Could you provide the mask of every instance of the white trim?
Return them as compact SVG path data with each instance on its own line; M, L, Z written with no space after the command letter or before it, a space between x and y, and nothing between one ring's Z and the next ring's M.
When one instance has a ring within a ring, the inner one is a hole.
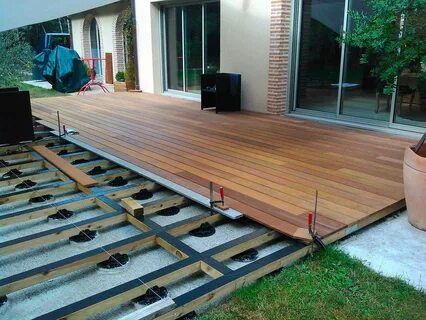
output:
M169 89L163 92L162 95L171 97L180 98L181 98L198 102L201 102L201 95L199 94L182 91Z
M330 124L330 123L346 127L350 127L362 129L369 130L377 132L382 132L396 135L409 137L417 140L421 138L422 134L417 132L401 130L396 128L386 127L371 125L364 123L350 122L344 121L337 119L328 118L324 118L308 115L293 113L286 115L286 116L314 121L321 123Z

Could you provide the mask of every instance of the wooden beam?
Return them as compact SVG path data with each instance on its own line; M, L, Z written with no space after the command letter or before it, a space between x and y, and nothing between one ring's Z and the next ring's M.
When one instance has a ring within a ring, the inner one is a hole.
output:
M98 248L42 266L5 278L0 279L0 296L2 296L22 289L44 281L46 281L76 270L96 264L109 258L109 254L122 253L120 254L126 253L155 245L155 236L153 233L139 235L106 245L102 248Z
M233 246L228 249L222 251L212 256L215 259L219 261L223 261L235 255L245 251L249 249L258 247L273 240L277 239L282 236L277 232L273 231L268 231L268 229L263 229L264 233L261 233L258 237L254 238L250 238L243 242L235 246Z
M4 255L16 252L18 251L30 249L38 246L50 243L79 234L80 230L88 229L93 230L99 230L107 227L111 225L120 223L126 221L126 216L122 213L120 214L107 214L97 217L85 220L69 225L49 230L35 234L12 240L0 243L0 255Z
M163 314L169 311L175 307L175 303L172 298L166 297L156 302L141 309L139 309L118 319L119 320L150 320L154 319Z
M190 202L188 199L182 196L178 195L174 195L172 196L153 201L144 204L144 215L149 215L157 212L161 210L176 206L177 207L181 207L189 204Z
M200 270L200 264L197 260L189 258L178 262L172 265L163 268L113 288L76 302L72 304L53 311L37 318L39 320L46 320L62 318L69 320L76 320L85 319L95 314L129 301L141 295L146 293L147 289L155 286L164 286L192 275Z
M146 189L149 191L153 192L158 190L162 187L161 186L151 181L145 181L136 186L127 187L117 191L109 192L111 193L106 193L105 196L113 200L117 200L128 197L135 193L136 193L142 189Z
M260 278L280 268L293 262L307 254L309 247L292 246L281 250L247 265L224 277L217 278L201 286L174 299L178 307L167 313L157 318L163 320L173 320L183 316L205 303L210 302L227 295L241 287L247 285Z
M18 164L5 167L0 167L0 176L12 169L23 170L30 169L37 170L45 168L45 161L41 160L37 161L35 161Z
M185 253L179 249L175 246L165 240L159 236L157 236L156 239L156 243L175 256L180 260L182 260L188 258L189 256Z
M143 215L149 215L157 212L161 210L176 206L179 207L189 204L190 201L184 197L179 195L175 195L168 197L146 203L143 205L131 198L125 198L121 200L121 205L131 214L137 218Z
M144 232L150 231L152 229L145 224L133 216L127 213L126 212L126 217L128 222L130 223L135 227L140 230Z
M41 188L34 190L18 192L0 198L0 204L11 203L17 201L29 201L30 198L37 197L48 194L55 195L60 195L73 190L77 191L76 182L58 182L55 187Z
M133 198L129 197L130 198L126 198L122 199L120 203L123 208L129 213L133 216L137 218L144 215L144 207L135 200Z
M200 267L202 271L214 279L218 278L222 276L223 276L223 274L209 265L203 261L200 261Z
M76 201L75 199L70 202L69 200L54 204L53 207L49 205L45 208L32 211L31 210L22 212L22 214L8 214L0 217L0 226L10 225L13 224L20 223L49 216L50 215L55 214L58 210L65 209L73 211L78 210L85 208L89 208L97 204L97 199L93 198L87 198L89 199L80 200ZM102 207L105 212L112 212L106 210Z
M34 146L33 149L47 160L64 173L74 180L79 184L85 187L90 187L98 184L98 182L89 176L79 169L72 165L67 161L57 155L53 152L48 149L44 146Z
M202 223L208 222L213 224L222 221L224 221L226 218L220 214L213 214L215 215L205 217L200 219L195 219L195 220L180 226L173 228L173 227L167 232L174 236L178 236L186 233L194 229L199 227Z

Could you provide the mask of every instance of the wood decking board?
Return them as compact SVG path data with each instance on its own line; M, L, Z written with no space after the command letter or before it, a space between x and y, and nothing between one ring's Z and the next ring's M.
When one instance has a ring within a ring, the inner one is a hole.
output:
M290 236L306 234L307 212L313 209L315 190L319 190L319 209L318 230L323 236L332 233L369 216L403 199L402 170L401 164L405 147L414 142L406 138L379 133L263 114L249 113L216 114L209 111L199 111L199 103L156 95L123 93L117 94L47 98L33 100L33 114L42 119L44 124L56 129L56 110L60 111L62 123L80 132L75 138L182 185L208 197L208 181L225 188L228 205L251 218Z
M95 186L98 182L73 165L56 154L44 146L34 146L33 149L48 161L64 173L73 179L79 184L84 187L88 187Z

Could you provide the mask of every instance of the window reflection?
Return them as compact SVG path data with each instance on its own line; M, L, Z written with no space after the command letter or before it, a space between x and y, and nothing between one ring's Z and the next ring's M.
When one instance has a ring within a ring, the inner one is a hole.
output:
M397 89L397 96L395 106L395 122L401 124L415 126L426 127L426 81L418 79L415 74L408 71L403 72L399 79Z
M167 66L167 89L182 91L193 93L200 93L202 73L218 73L220 66L220 2L210 2L205 4L198 4L174 7L167 7L164 9L165 25L166 55L165 59Z
M326 112L336 113L337 99L338 95L341 49L337 39L342 29L344 15L345 0L333 0L329 1L319 0L304 0L302 10L302 25L299 64L298 95L298 107L306 109L316 110Z

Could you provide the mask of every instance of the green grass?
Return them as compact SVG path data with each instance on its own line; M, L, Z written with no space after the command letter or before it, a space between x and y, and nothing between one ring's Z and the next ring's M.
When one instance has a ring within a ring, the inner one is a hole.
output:
M52 89L46 89L38 87L33 86L29 84L19 82L13 85L7 85L7 87L19 87L19 90L24 91L29 91L31 99L39 98L52 97L63 96L68 94L60 92Z
M339 250L332 248L327 249L304 259L275 276L266 277L252 285L236 291L227 302L220 306L209 310L197 319L202 320L219 320L242 319L252 320L321 319L381 319L385 320L394 319L406 320L411 319L426 319L426 294L419 291L398 279L384 277L366 267L359 261L351 258Z
M30 96L32 99L37 98L47 97L62 96L67 95L65 94L52 89L46 89L30 85L29 84L19 83L17 86L23 91L28 91L30 92Z

